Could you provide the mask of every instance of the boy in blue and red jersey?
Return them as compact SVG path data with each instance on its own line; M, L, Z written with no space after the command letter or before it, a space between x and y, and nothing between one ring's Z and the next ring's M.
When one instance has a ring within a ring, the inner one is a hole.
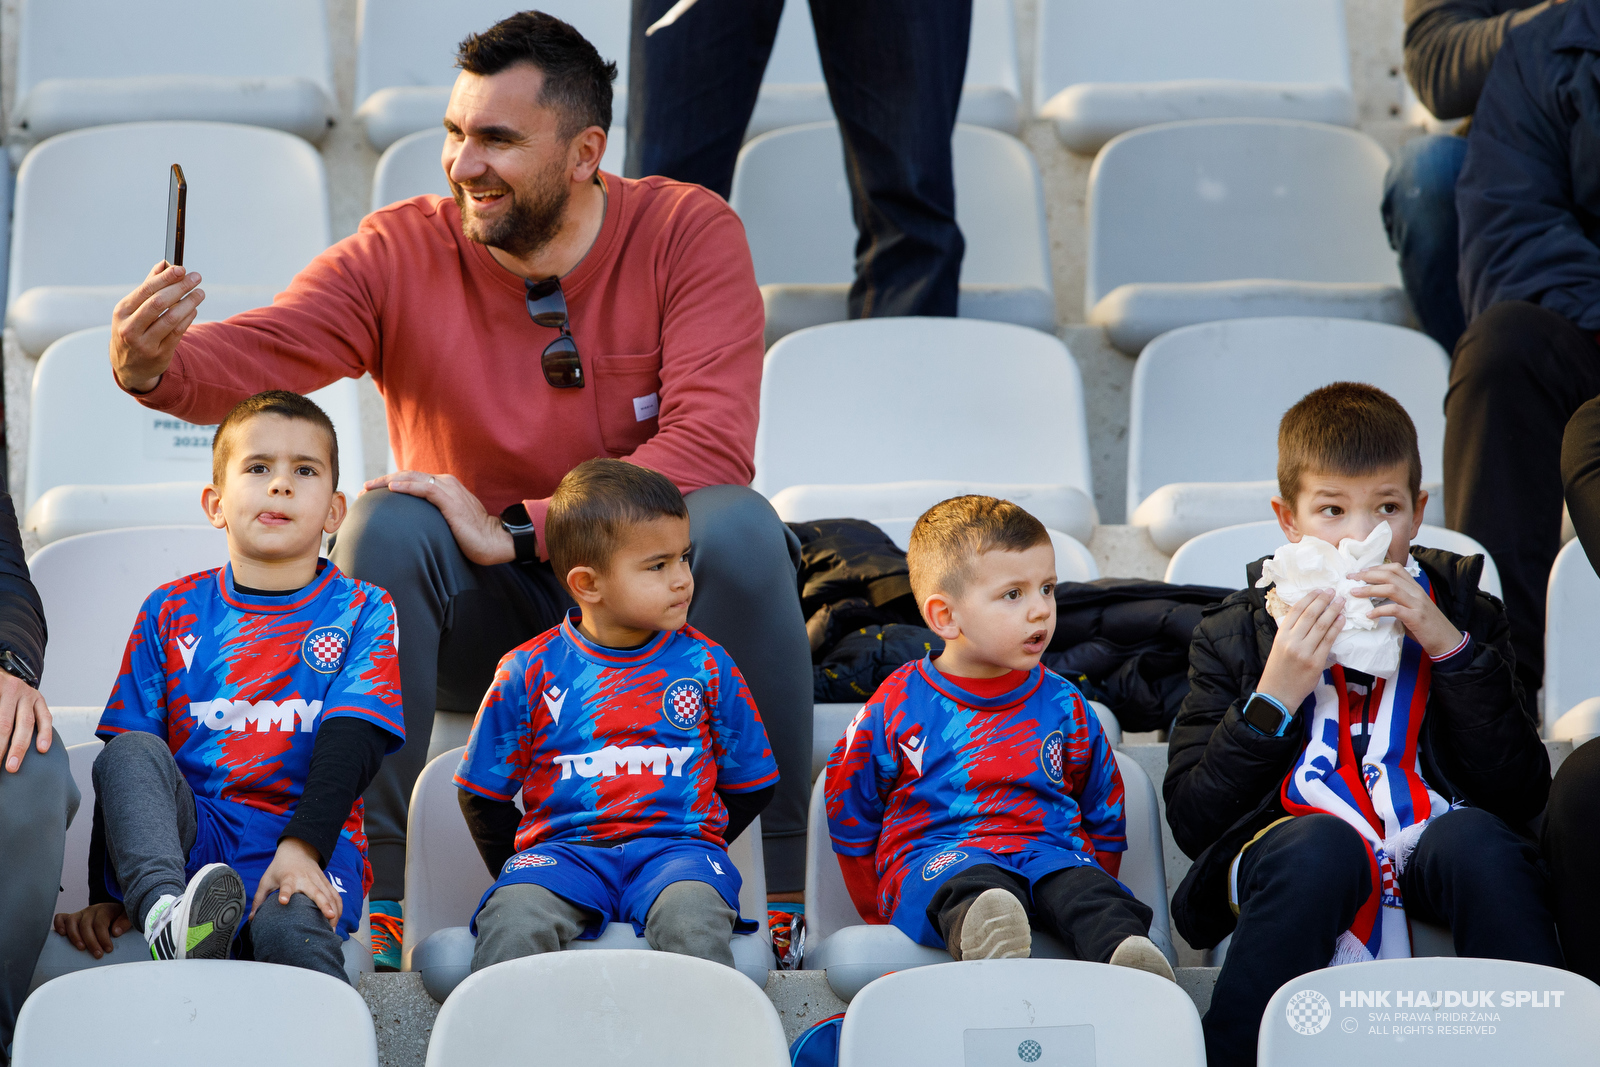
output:
M474 915L474 970L509 959L566 948L573 939L598 937L609 922L627 922L654 947L733 965L731 936L758 928L738 915L741 878L725 849L772 798L779 777L766 734L742 676L725 650L685 623L693 589L688 512L678 488L658 473L618 459L585 461L564 477L551 499L545 531L552 563L578 605L562 624L504 656L480 709L455 780L469 828L495 880ZM520 791L526 815L512 802Z
M213 480L201 500L210 523L227 533L230 563L162 586L149 596L136 620L116 685L96 731L108 743L95 761L96 814L89 909L56 918L56 929L99 958L118 936L137 923L157 959L226 958L240 924L239 957L302 966L344 979L342 943L359 925L369 874L360 796L386 754L404 743L394 611L384 590L347 577L318 554L323 534L339 529L346 500L337 490L337 442L331 421L312 401L292 393L269 391L238 404L219 426L213 442Z
M830 835L855 907L868 923L890 922L922 945L947 948L955 960L1029 956L1034 925L1058 937L1079 959L1134 967L1173 978L1169 963L1147 936L1152 913L1115 879L1125 845L1122 783L1110 747L1093 711L1072 684L1039 665L1055 626L1055 556L1046 528L1014 503L967 495L941 502L917 520L907 556L911 583L927 624L945 641L944 651L906 665L887 678L851 723L829 761L825 784Z

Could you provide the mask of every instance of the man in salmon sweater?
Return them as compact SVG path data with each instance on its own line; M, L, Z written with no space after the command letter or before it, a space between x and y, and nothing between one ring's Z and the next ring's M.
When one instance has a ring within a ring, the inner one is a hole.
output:
M388 590L397 609L407 744L388 759L367 793L374 941L380 966L397 966L408 800L427 753L436 711L460 713L463 735L503 653L559 622L572 602L549 566L543 525L550 495L568 470L595 456L621 457L664 473L685 493L696 537L693 623L733 654L768 725L783 781L763 820L769 889L778 897L802 889L812 712L810 654L795 585L798 544L761 497L750 489L763 353L763 310L742 225L723 200L700 187L659 178L627 180L601 172L616 72L572 26L538 12L524 11L461 43L442 160L454 198L421 196L380 209L304 269L272 305L221 322L193 324L204 296L201 275L161 263L114 311L111 362L119 384L142 403L195 423L216 423L238 400L270 387L308 393L341 378L370 373L385 400L391 446L400 470L365 483L331 557L345 573Z

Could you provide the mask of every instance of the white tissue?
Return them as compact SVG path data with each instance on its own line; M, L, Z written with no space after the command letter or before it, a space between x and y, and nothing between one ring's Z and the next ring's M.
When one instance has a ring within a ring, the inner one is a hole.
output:
M1295 603L1320 589L1331 589L1345 600L1343 624L1330 652L1329 663L1381 677L1390 677L1398 670L1404 628L1395 617L1370 617L1376 602L1372 598L1352 596L1351 590L1359 584L1346 576L1383 563L1394 536L1390 525L1386 522L1378 524L1363 541L1346 538L1336 547L1311 535L1279 548L1272 559L1265 561L1257 588L1273 586L1267 596L1267 610L1279 623ZM1415 576L1420 570L1408 555L1405 569Z

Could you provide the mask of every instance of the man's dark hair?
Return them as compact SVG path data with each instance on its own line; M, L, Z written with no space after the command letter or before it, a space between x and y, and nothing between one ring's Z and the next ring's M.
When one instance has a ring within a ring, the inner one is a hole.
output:
M231 446L229 431L255 417L268 414L308 422L324 430L328 437L330 470L334 489L338 488L339 462L336 430L328 415L313 401L302 395L282 390L271 390L256 394L238 403L219 424L212 441L213 460L212 483L219 487L223 485Z
M563 478L549 500L545 528L546 545L554 571L563 584L572 569L583 565L605 573L628 527L663 517L689 517L682 494L670 480L658 472L619 459L599 458L580 463Z
M1421 464L1417 435L1412 419L1399 402L1382 390L1367 384L1340 381L1310 392L1287 411L1281 419L1278 438L1278 476L1280 497L1294 508L1304 474L1318 472L1344 476L1366 475L1401 464L1407 464L1409 488L1414 501L1421 487Z
M613 82L619 74L615 62L604 61L592 44L570 24L540 11L523 11L502 20L483 32L469 35L459 45L456 66L479 76L492 76L517 63L529 63L542 72L544 80L538 103L561 112L560 136L570 139L591 125L609 131L612 118Z

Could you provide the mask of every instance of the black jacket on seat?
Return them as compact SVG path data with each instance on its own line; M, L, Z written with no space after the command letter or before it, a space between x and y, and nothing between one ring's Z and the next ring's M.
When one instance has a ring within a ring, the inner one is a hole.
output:
M1298 714L1282 739L1256 732L1240 717L1246 699L1256 688L1278 628L1265 607L1265 590L1253 587L1262 570L1259 560L1248 568L1252 584L1205 613L1190 648L1189 692L1172 727L1164 790L1168 821L1178 847L1197 861L1174 895L1172 914L1177 929L1194 948L1211 948L1231 932L1236 921L1228 902L1227 877L1234 856L1255 834L1284 815L1279 788L1305 743L1306 716ZM1506 614L1499 600L1477 590L1484 559L1413 546L1411 551L1435 590L1438 606L1453 625L1472 636L1471 662L1454 669L1434 671L1418 743L1424 779L1441 797L1483 808L1520 830L1544 808L1550 785L1549 759L1538 732L1535 707L1515 678Z

